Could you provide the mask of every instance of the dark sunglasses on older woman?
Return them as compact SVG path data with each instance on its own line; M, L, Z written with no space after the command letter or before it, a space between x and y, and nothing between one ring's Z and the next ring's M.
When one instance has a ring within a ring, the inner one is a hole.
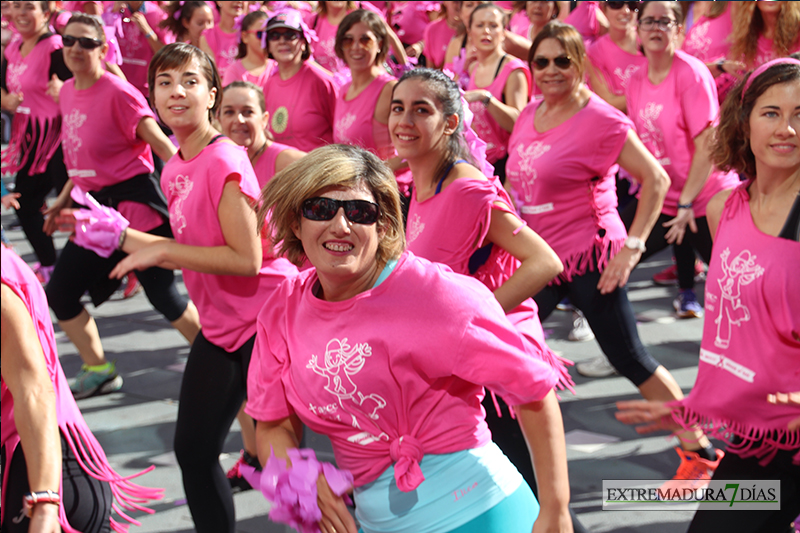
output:
M557 68L561 70L566 70L570 67L572 62L570 57L566 55L561 55L552 59L552 61ZM532 64L535 70L544 70L550 65L551 59L544 57L538 56L533 59Z
M626 5L629 7L630 11L634 12L638 11L640 6L640 2L636 1L607 1L606 5L609 9L616 10L620 10Z
M330 221L335 217L341 207L344 209L344 214L349 221L356 224L370 225L377 222L379 215L379 206L375 203L364 200L349 200L343 201L321 197L316 197L305 200L302 204L301 211L302 216L309 220L318 221Z
M79 43L81 48L87 50L91 50L102 46L103 42L97 39L90 38L86 37L77 37L66 35L62 37L63 46L69 48L73 46L77 43Z

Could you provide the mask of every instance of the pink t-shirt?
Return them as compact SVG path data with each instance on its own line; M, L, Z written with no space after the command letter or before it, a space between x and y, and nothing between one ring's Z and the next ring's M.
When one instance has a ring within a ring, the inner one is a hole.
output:
M335 49L335 43L338 26L330 23L325 16L317 13L310 13L306 18L307 25L317 32L318 42L312 44L313 58L319 65L333 73L340 71L347 68L346 64L336 56Z
M764 234L754 225L749 205L749 195L746 182L731 193L720 218L705 287L705 316L697 379L691 392L682 403L689 409L688 422L710 422L711 426L745 439L733 452L743 456L767 454L778 448L798 450L796 432L793 446L787 428L789 422L800 415L800 407L768 404L766 396L778 392L798 390L800 382L800 284L797 267L800 262L800 243ZM794 460L800 463L800 451Z
M377 77L352 100L347 100L346 96L351 84L347 84L340 89L335 108L333 134L333 142L338 143L356 145L372 152L385 160L395 155L387 125L379 123L373 116L381 93L386 84L395 78L388 74L382 74Z
M749 68L755 69L767 62L777 58L780 56L774 49L774 41L763 36L758 37L757 46L757 53L754 63ZM797 52L800 52L800 36L790 49L789 54Z
M224 32L218 24L205 30L203 34L213 55L215 61L221 77L224 77L227 70L234 62L235 64L239 49L239 35L237 31L230 33Z
M671 183L661 212L672 217L677 213L677 206L680 194L686 182L695 150L694 139L709 126L714 126L718 116L719 108L716 87L713 77L703 62L681 51L676 51L671 69L665 80L658 85L651 84L646 68L639 69L631 78L626 95L628 112L643 143L669 174ZM734 186L739 180L735 173L726 173L713 169L701 192L693 202L695 216L704 217L707 203L717 192Z
M542 101L531 102L522 112L515 125L509 144L511 148L506 166L507 177L517 194L522 217L555 251L565 267L555 284L594 269L602 271L609 257L620 249L627 235L625 228L618 214L615 184L616 162L626 141L628 132L633 126L627 117L592 93L586 106L565 122L545 132L539 133L534 126L535 111Z
M426 28L430 22L429 13L439 9L440 3L428 1L394 1L389 3L391 4L391 21L393 29L402 43L407 46L411 45L423 40L424 33Z
M731 47L732 22L730 12L730 8L718 17L711 19L705 16L697 20L688 31L682 47L683 51L699 59L705 63L710 63L726 58Z
M632 74L647 65L647 59L640 53L634 55L622 49L612 41L609 35L604 35L596 40L587 50L587 56L593 67L602 74L609 88L615 95L620 96L624 95Z
M599 10L600 1L580 1L563 22L574 26L583 38L585 47L591 45L600 35L601 28L597 16L597 10Z
M104 72L100 79L87 90L75 90L74 78L65 82L60 92L60 104L63 117L62 128L62 147L68 175L77 186L87 192L94 191L125 181L138 175L151 173L154 169L151 147L137 136L136 130L142 119L155 117L143 95L133 85L110 73ZM163 224L163 220L157 212L146 205L134 202L124 201L117 206L120 213L128 219L132 228L142 231L148 231ZM102 113L97 112L98 102L103 102L106 111Z
M265 69L261 74L255 75L251 73L245 68L240 59L237 59L228 67L222 79L223 88L235 81L249 81L262 88L264 87L268 78L277 67L277 63L272 59L267 59L267 63Z
M472 126L477 135L487 143L486 152L487 159L491 164L506 156L508 152L508 142L511 134L501 127L480 100L469 104L470 109L474 115ZM531 74L524 62L516 58L510 58L503 65L500 71L490 85L482 88L489 91L498 100L504 101L504 91L508 78L512 72L519 70L524 74L527 82L528 90L526 97L530 98ZM479 89L471 75L467 87L467 91Z
M265 304L258 318L258 334L249 370L247 413L257 420L274 421L296 413L310 428L331 438L338 465L353 472L357 488L374 480L394 462L397 482L405 484L424 454L444 454L479 447L491 439L480 403L484 386L503 395L513 405L540 400L552 389L556 379L552 370L533 355L537 348L526 341L507 319L493 295L480 282L405 252L385 282L346 301L330 302L319 299L313 294L317 278L314 268L286 281Z
M245 149L226 141L218 141L206 147L193 160L183 161L179 152L169 160L162 172L162 189L167 198L173 235L178 243L196 246L214 247L226 244L219 221L218 208L225 184L232 179L237 181L243 194L256 202L261 194L258 183ZM253 277L205 274L186 269L182 270L185 284L190 297L197 307L204 336L211 342L229 352L236 350L255 334L256 317L267 296L287 277L297 273L296 268L285 259L269 259L265 246L265 256L259 274Z
M490 291L494 291L506 282L520 266L519 261L504 249L493 245L488 257L482 265L470 272L470 259L486 238L491 221L492 211L498 209L517 215L509 208L514 205L497 176L489 180L463 178L457 179L437 194L423 202L417 200L415 190L412 195L408 213L407 238L407 249L420 257L449 266L457 273L474 277L484 283ZM509 319L526 339L538 348L537 355L559 374L564 386L570 386L571 381L562 361L547 346L538 313L538 307L531 297L506 314Z
M132 19L127 22L121 21L122 32L117 35L123 59L121 69L129 82L141 91L143 95L148 96L149 92L147 84L147 74L149 63L154 55L152 48L137 24ZM166 13L154 2L143 2L142 9L147 22L162 43L167 44L174 42L174 36L169 30L160 27L160 22L166 18ZM125 18L130 19L129 15Z
M316 148L333 143L333 120L337 94L337 89L331 77L312 63L304 62L299 71L286 81L281 79L279 69L276 68L267 81L264 90L265 99L270 118L270 129L276 141L293 146L302 151L309 152Z
M60 434L71 448L78 450L77 455L80 459L82 469L96 479L110 483L114 498L114 505L129 508L129 504L146 504L148 500L160 498L161 489L151 489L133 484L130 479L141 474L123 478L112 469L101 446L87 425L74 399L59 361L53 327L45 292L31 269L10 249L3 244L0 248L2 283L11 289L22 302L30 316L54 392L56 416ZM4 457L13 457L16 447L20 442L14 414L14 399L4 379L0 387L0 428ZM59 522L64 533L78 533L68 522L64 505L58 507ZM3 468L2 492L4 497L8 494L7 487L9 468ZM122 525L111 519L112 529L124 530ZM59 492L64 495L62 480L59 473ZM7 506L3 505L0 512L4 512ZM0 522L5 520L0 514Z
M526 11L524 8L512 16L510 20L509 27L511 32L529 39L530 24L531 26L530 20L527 15Z
M427 25L423 36L424 44L424 54L428 60L428 67L442 66L444 62L447 48L451 39L457 34L457 28L451 28L447 23L446 18L442 18Z
M266 148L256 161L253 167L259 185L261 190L277 172L276 163L278 155L285 150L294 149L293 147L276 142L272 142L270 146Z

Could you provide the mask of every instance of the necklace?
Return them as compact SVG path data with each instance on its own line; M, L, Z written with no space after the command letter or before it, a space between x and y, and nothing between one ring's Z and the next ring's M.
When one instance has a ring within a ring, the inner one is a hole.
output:
M249 157L251 164L255 163L254 162L264 150L265 149L267 144L267 140L265 140L261 147L258 150L252 157Z

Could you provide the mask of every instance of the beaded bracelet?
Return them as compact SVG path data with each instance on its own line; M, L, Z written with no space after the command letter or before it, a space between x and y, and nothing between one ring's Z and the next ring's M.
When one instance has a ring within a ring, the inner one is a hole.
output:
M689 209L693 207L693 202L688 202L690 203L684 204L678 203L678 208L681 209Z
M23 497L23 508L25 513L28 518L32 518L33 509L36 504L41 503L47 503L59 505L61 500L59 493L57 491L47 490L46 491L30 492L26 493Z

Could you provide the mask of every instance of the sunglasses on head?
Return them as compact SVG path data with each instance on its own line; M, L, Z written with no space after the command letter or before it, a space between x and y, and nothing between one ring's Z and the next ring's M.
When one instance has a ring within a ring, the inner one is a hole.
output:
M570 56L562 55L552 59L552 61L557 68L563 70L569 69L572 63ZM549 58L538 56L533 59L532 64L535 70L543 70L549 66L551 61Z
M330 221L335 217L341 207L344 209L344 214L349 221L356 224L370 225L377 222L379 215L379 206L375 203L364 200L349 200L343 201L321 197L315 197L305 200L302 204L301 213L304 218L315 221Z
M298 32L291 31L283 32L272 31L267 33L267 37L269 41L275 42L283 39L283 40L291 42L299 39L300 35Z
M347 35L342 38L342 47L350 47L356 40L363 47L367 47L373 42L373 38L366 34L364 34L357 38Z
M640 2L636 1L607 1L606 4L609 9L616 10L621 10L626 4L629 8L633 12L637 12L640 6Z
M97 39L90 38L86 37L77 37L66 35L62 37L63 46L68 48L73 46L77 43L79 43L81 48L87 50L91 50L102 46L103 42Z

